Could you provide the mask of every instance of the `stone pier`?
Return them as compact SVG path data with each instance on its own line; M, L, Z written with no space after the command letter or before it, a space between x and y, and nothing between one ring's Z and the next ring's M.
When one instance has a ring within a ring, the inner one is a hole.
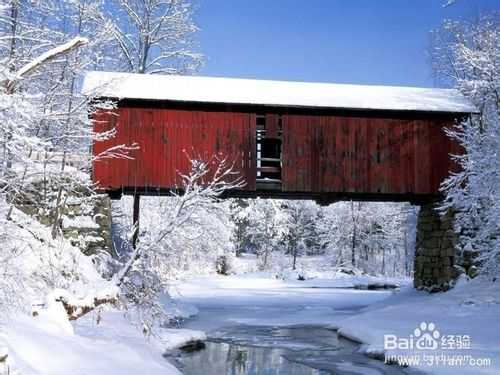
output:
M454 265L455 251L457 236L453 230L453 213L448 213L443 215L435 210L437 203L429 203L421 206L418 218L414 270L414 287L432 292L448 290L451 286L455 275Z
M86 185L75 186L72 192L64 194L61 217L59 225L63 235L73 245L79 248L86 255L96 255L104 251L114 257L115 253L111 230L111 203L108 195L91 195ZM29 215L44 225L51 226L54 220L54 210L46 208L42 209L39 203L44 201L44 192L55 201L58 191L58 185L49 183L45 186L43 181L36 181L26 186L25 191L22 195L15 196L14 204L20 210Z

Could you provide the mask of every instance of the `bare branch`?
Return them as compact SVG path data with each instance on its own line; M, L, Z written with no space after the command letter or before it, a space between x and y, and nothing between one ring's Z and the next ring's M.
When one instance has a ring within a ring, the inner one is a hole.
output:
M64 44L54 48L44 53L21 68L14 74L13 78L11 78L2 84L7 88L7 92L11 92L18 81L33 73L37 69L44 64L62 55L69 53L74 50L88 43L88 39L81 37L76 37Z

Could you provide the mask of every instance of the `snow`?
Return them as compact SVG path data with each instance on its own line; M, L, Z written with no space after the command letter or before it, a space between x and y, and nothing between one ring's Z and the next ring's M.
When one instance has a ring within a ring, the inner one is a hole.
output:
M45 63L49 60L53 59L74 49L84 45L88 43L88 39L81 37L76 37L65 43L51 49L42 54L18 70L15 75L15 81L23 78L37 68Z
M320 279L312 280L307 285L300 281L274 279L270 273L259 272L242 275L226 276L210 276L200 277L174 283L170 292L177 299L186 303L193 304L200 310L196 318L186 322L185 327L207 331L212 331L229 325L242 324L265 326L283 326L309 324L329 326L335 324L340 316L344 316L367 305L387 298L392 293L387 291L366 291L339 287L349 283L343 278L336 281ZM352 281L348 284L354 285L358 281Z
M80 228L95 229L99 229L99 225L89 216L76 216L72 218L64 215L62 223L63 228L67 229L68 228Z
M398 280L402 287L401 291L367 291L340 287L375 281L384 283L397 281L392 279L358 276L345 276L327 279L314 279L307 281L281 280L273 278L271 273L260 272L243 275L202 277L177 283L175 288L181 301L195 304L201 310L197 317L184 323L186 327L205 330L210 336L217 337L225 332L225 328L237 325L268 326L274 327L300 325L324 326L338 329L341 335L363 344L360 351L379 356L384 354L383 342L385 334L394 334L401 338L408 337L423 321L434 323L442 335L469 335L471 339L471 350L448 350L448 355L469 355L475 358L488 358L492 360L491 366L478 367L464 366L416 366L421 370L436 374L500 374L500 349L498 342L500 307L500 283L477 280L459 283L456 288L446 293L430 294L414 290L407 279ZM402 354L409 355L417 353L409 351ZM439 352L430 351L425 354L436 354ZM396 354L390 350L387 354Z
M196 316L199 312L198 308L193 305L188 303L184 303L178 300L176 300L167 295L163 295L159 298L161 298L161 303L164 308L169 314L173 319L181 320L182 319L188 319Z
M275 285L289 286L305 288L366 288L370 285L375 286L391 285L396 287L402 285L406 285L410 283L410 279L402 277L374 276L363 274L359 271L354 275L347 274L337 269L333 268L330 261L324 256L302 256L297 258L296 265L296 270L290 270L291 257L285 257L281 253L277 255L277 259L272 259L273 264L268 271L258 271L259 267L259 260L254 254L243 254L237 257L231 258L231 269L238 270L238 278L232 279L231 284L225 287L253 288L260 283L268 284L271 279L280 279L275 281ZM243 279L252 278L254 284L250 284ZM306 279L304 280L298 280L299 275ZM280 280L286 280L285 284L281 284Z
M176 375L181 373L162 356L163 350L160 342L153 340L149 341L123 317L123 312L105 312L99 325L90 317L81 318L75 326L75 333L57 331L40 319L21 315L10 321L6 328L3 340L9 349L9 366L22 374L45 375L59 375L114 374L129 375L142 373L164 375Z
M480 367L468 366L460 366L460 374L500 374L500 348L498 344L498 335L500 331L500 283L476 279L470 281L463 281L452 290L446 293L432 294L417 291L409 287L388 299L368 307L361 313L338 321L333 325L339 328L339 333L347 337L366 344L365 351L373 353L384 353L384 335L393 334L401 338L408 338L422 322L433 322L441 335L470 336L471 348L466 350L453 350L449 349L444 351L446 355L470 355L475 358L486 358L492 361L491 366ZM430 366L421 365L420 368L438 374L457 374L457 366ZM418 350L401 350L395 351L386 351L390 354L418 355ZM425 354L440 354L440 349Z
M61 299L74 306L82 308L94 305L95 299L113 299L119 292L119 288L112 282L101 278L90 259L62 237L52 241L50 229L14 208L11 221L5 221L5 230L15 235L9 237L3 245L19 250L19 255L11 258L7 269L19 283L11 286L16 289L16 295L9 306L0 306L0 359L8 354L6 362L0 362L0 374L20 375L99 374L136 374L141 373L171 375L176 375L181 373L162 356L165 352L195 340L204 340L204 332L187 330L159 329L156 336L147 337L125 315L126 311L118 311L108 305L104 305L73 322L69 321ZM187 318L197 313L196 308L183 303L171 303L166 307L173 315Z
M0 331L0 353L8 354L8 362L10 374L31 374L37 375L96 374L137 374L142 373L168 375L176 375L181 373L162 356L167 352L179 348L191 342L206 339L204 332L187 329L159 329L154 335L147 337L127 319L123 311L109 310L92 312L72 323L69 322L60 303L53 302L49 308L40 311L36 317L20 314L9 319ZM3 370L0 365L0 375Z
M39 327L43 330L53 334L70 335L74 333L73 328L67 317L67 314L61 302L56 301L55 295L56 297L57 290L47 296L44 308L36 310L36 320Z
M22 176L24 173L24 169L27 168L26 173L25 183L27 186L32 185L36 185L37 183L41 183L49 177L58 176L60 179L64 176L69 176L76 182L84 184L90 180L90 175L70 165L66 165L63 173L60 169L60 165L56 163L49 163L46 164L42 163L35 163L27 166L20 163L15 163L13 166L13 170L18 176ZM73 204L74 201L69 203Z
M99 311L95 310L70 324L62 304L53 298L61 291L56 291L48 296L46 307L38 311L35 317L19 314L8 319L0 330L0 352L8 355L8 363L10 374L59 375L73 374L77 375L109 373L114 374L136 374L141 373L171 375L176 375L181 373L162 356L167 352L176 349L194 341L207 339L204 332L185 329L166 329L160 328L151 336L145 337L140 329L132 324L123 312L107 307ZM0 365L0 374L8 373Z
M132 325L123 312L108 308L99 309L70 324L56 299L63 292L56 290L48 296L45 306L35 318L20 314L8 320L0 331L0 352L9 354L9 366L25 374L69 374L109 373L130 374L140 373L174 375L179 373L162 355L193 341L206 339L206 334L212 337L223 336L228 327L239 325L278 327L301 325L309 325L336 328L340 334L362 343L361 352L379 356L384 354L383 340L385 333L407 338L422 321L434 323L442 335L470 335L472 349L466 353L476 358L490 358L493 362L491 366L479 368L459 367L460 374L497 374L500 370L500 349L498 345L500 306L500 284L481 279L461 280L454 289L446 293L430 294L413 290L408 280L360 275L349 275L318 270L314 277L304 281L293 279L277 279L274 271L263 271L227 276L205 276L172 283L170 292L176 298L175 304L186 318L197 312L196 308L188 307L193 303L199 310L199 315L186 320L182 329L163 328L146 338L138 327ZM353 289L355 285L367 285L374 283L399 283L402 291L370 291ZM438 374L457 373L457 368L440 366L431 367L419 366L422 370ZM251 269L252 257L247 257L238 261ZM101 297L112 294L113 290L102 289L101 294L90 293ZM312 263L317 262L319 257L306 260Z
M202 331L193 330L187 329L162 329L160 333L161 335L161 340L163 344L163 348L168 351L174 350L179 348L191 342L198 341L203 341L207 339L206 334Z
M19 301L14 301L22 306L22 310L27 311L30 302L43 300L48 293L55 288L62 288L77 295L93 290L101 290L107 287L108 282L102 279L96 270L91 258L84 255L78 248L73 246L65 238L52 239L50 228L43 225L14 207L12 214L12 220L5 222L5 230L16 235L7 239L3 245L18 250L19 256L9 258L9 272L17 272L16 277L22 284L17 292ZM65 275L73 275L72 279Z
M83 83L82 92L86 95L91 96L124 99L166 100L189 102L245 104L298 107L342 108L347 109L378 110L429 111L460 113L478 112L476 108L456 90L448 89L340 84L261 80L193 76L153 75L109 72L87 72Z

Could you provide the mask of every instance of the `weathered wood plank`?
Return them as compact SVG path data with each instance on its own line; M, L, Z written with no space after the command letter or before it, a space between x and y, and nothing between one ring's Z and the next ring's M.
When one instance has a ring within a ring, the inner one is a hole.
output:
M450 152L460 152L461 148L456 142L448 139L441 127L452 124L452 119L432 118L390 118L371 116L364 117L291 114L272 114L266 116L268 137L278 136L279 120L281 115L283 128L282 157L283 161L282 178L283 192L373 194L437 194L441 182L455 166L448 156ZM180 184L178 172L189 173L189 164L186 155L208 159L221 152L246 180L245 190L255 190L256 166L255 113L203 111L157 108L121 107L117 110L119 117L101 112L93 114L94 128L97 132L109 129L116 124L117 135L112 139L94 144L93 151L95 155L114 145L138 143L140 149L130 152L134 160L113 159L94 163L93 178L105 190L125 188L169 189Z

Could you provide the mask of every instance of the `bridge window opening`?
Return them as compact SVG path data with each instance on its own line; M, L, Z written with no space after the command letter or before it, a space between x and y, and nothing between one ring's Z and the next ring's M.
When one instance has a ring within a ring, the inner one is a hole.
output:
M264 115L256 115L256 167L257 173L256 180L258 189L275 190L281 190L282 176L282 122L281 117L275 116L271 117Z

